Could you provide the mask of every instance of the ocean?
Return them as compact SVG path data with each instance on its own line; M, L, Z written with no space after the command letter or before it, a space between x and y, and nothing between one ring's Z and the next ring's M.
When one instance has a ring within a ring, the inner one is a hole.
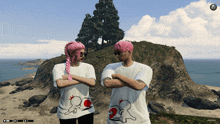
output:
M191 78L195 83L203 85L217 86L220 87L220 59L184 59L184 63L188 73ZM0 82L11 79L15 78L22 77L27 74L36 72L37 70L38 69L32 70L21 70L19 69L24 68L28 66L13 65L20 62L24 62L34 60L36 59L0 59ZM38 66L35 66L35 68L38 68Z
M0 82L15 78L22 77L27 74L36 72L37 70L38 69L28 70L21 70L21 68L25 68L29 66L25 66L15 65L16 64L20 63L18 62L23 62L35 60L37 59L0 59ZM34 66L33 67L37 68L40 66Z
M191 78L196 84L207 85L220 87L220 59L184 59L184 63L188 73Z

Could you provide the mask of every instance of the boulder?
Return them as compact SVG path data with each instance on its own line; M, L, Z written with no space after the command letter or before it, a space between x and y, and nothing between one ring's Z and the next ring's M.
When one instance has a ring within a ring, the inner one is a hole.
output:
M193 97L186 97L183 99L184 103L193 108L198 109L207 109L212 110L220 108L220 104L219 104L220 102L213 102L206 99L204 99Z
M28 84L25 84L17 88L13 91L12 91L8 94L13 94L21 91L28 90L32 90L34 88L32 87Z
M21 86L26 84L29 83L34 80L31 76L30 78L26 78L18 81L14 83L17 85L15 86Z
M32 104L28 101L23 102L23 105L24 103L23 107L30 107L31 105Z
M34 105L42 103L47 97L47 95L35 95L31 97L31 99L30 97L28 101L32 104L34 104Z
M23 107L31 107L29 106L37 107L41 104L40 103L36 103L38 102L32 104L30 101L26 101L22 103L24 104Z
M162 103L158 103L153 101L148 103L148 106L153 112L157 113L166 112L165 108L163 107L166 106Z
M51 113L57 113L57 107L53 107L50 112Z
M220 101L214 101L214 103L218 105L219 107L220 105Z
M31 105L34 107L37 107L41 104L39 103L35 103Z
M156 115L154 114L162 113L175 114L175 112L173 108L172 107L168 107L166 110L164 106L166 105L162 103L156 103L158 102L150 101L152 102L148 102L148 107L151 111L150 110L150 115Z
M220 91L217 91L212 89L211 91L214 93L219 97L220 97Z
M11 85L10 84L9 82L5 81L4 82L0 82L0 87L7 86Z
M17 92L29 89L30 90L34 89L30 86L31 85L26 84L24 85L23 85L15 89L16 93Z
M8 94L12 94L16 93L16 91L12 91Z

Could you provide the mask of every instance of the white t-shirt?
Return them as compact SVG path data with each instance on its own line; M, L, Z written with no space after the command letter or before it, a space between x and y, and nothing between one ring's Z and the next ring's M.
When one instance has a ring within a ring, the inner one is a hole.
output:
M60 89L60 93L61 92L59 105L57 111L57 115L59 119L64 119L77 118L84 115L89 114L94 112L95 110L90 98L89 91L89 86L86 85L82 83L74 85L73 85ZM80 65L77 67L70 66L70 74L87 78L92 78L96 79L94 67L90 64L84 63L85 62L80 62ZM67 75L67 73L65 69L66 67L66 63L62 63L60 64L56 64L53 69L52 74L53 72L53 82L55 87L57 87L56 79L62 79L62 75Z
M152 75L153 73L152 69L148 66L134 61L132 65L128 67L124 67L121 62L110 64L105 67L102 73L101 82L101 83L104 87L103 80L104 78L108 77L112 79L112 74L114 74L118 73L124 76L132 79L139 80L143 81L146 85L144 89L142 90L135 90L127 86L119 88L112 88L111 101L110 100L109 112L107 122L107 124L151 124L147 107L146 100L146 91L148 88L152 79Z

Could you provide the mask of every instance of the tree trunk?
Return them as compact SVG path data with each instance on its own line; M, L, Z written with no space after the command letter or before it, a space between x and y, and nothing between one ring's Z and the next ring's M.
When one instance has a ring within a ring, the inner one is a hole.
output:
M101 49L102 47L103 49L104 44L104 40L102 39Z

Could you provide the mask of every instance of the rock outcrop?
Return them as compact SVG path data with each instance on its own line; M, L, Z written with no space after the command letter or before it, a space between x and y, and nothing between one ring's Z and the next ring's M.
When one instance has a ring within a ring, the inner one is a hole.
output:
M28 90L32 90L34 88L30 86L29 83L27 84L25 84L15 89L15 90L10 92L9 94L13 94L21 91Z
M38 68L32 67L28 67L26 68L21 68L21 70L31 70L36 69Z
M41 65L44 61L43 59L38 59L36 60L24 62L21 62L16 65L27 66L37 66Z
M30 78L26 78L15 82L16 87L17 86L21 86L26 84L29 83L34 80L32 77L28 77Z
M186 97L183 99L184 103L185 103L189 106L197 109L207 109L211 110L218 109L220 108L220 102L215 101L215 102L210 101L206 99L197 98L193 97Z
M24 103L23 107L30 107L32 105L34 107L40 106L38 105L43 102L47 97L47 95L35 95L31 97L31 99L30 97L28 101L22 102Z
M150 66L153 70L153 77L149 87L146 93L146 98L148 105L155 109L155 107L150 102L157 100L170 100L174 103L183 104L184 102L183 98L190 97L194 97L200 99L214 98L215 100L218 96L213 91L209 90L206 86L194 83L188 74L186 69L182 58L180 53L174 47L170 47L165 45L154 44L149 42L141 41L143 42L133 42L134 48L133 56L133 60ZM107 64L112 63L119 62L118 58L113 54L113 50L114 46L111 46L104 49L90 53L86 57L84 62L92 64L94 66L96 75L96 83L95 87L90 87L90 96L94 98L92 100L95 107L101 107L108 108L110 100L111 90L110 88L105 88L100 84L101 74L103 70ZM50 90L49 91L47 97L48 98L56 100L59 100L60 96L60 89L53 87L52 70L55 64L62 63L66 62L66 56L62 55L45 61L38 67L34 80L30 83L30 87L36 87ZM155 111L159 112L158 110Z
M0 83L0 87L12 85L13 87L15 85L19 86L19 84L23 84L22 85L30 82L33 81L34 78L32 77L35 77L36 73L37 72L33 73L27 74L25 76L21 77L8 80L1 82ZM16 82L20 82L18 83L16 85Z
M11 84L7 81L3 81L5 82L0 82L0 87L7 86L9 86Z
M161 103L153 102L154 101L150 102L149 101L148 106L152 111L151 113L154 113L152 114L157 113L162 113L162 112L166 113L167 112L165 108L164 109L165 104Z

